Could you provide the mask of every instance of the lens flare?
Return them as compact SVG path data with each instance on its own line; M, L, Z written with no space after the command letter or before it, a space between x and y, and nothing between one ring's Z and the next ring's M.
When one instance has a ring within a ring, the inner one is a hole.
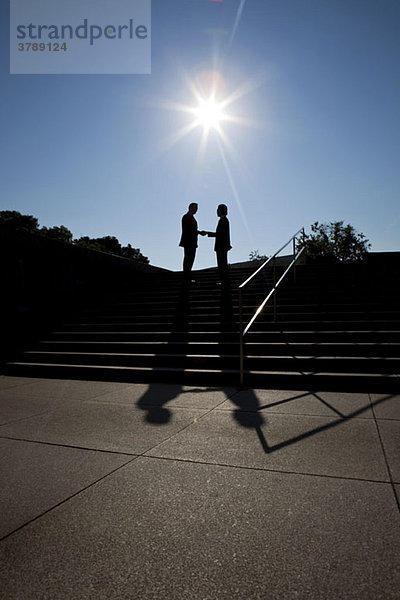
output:
M219 137L224 145L229 151L234 152L226 130L233 125L240 125L248 127L264 128L261 124L255 122L251 119L232 113L232 106L263 83L263 77L247 81L228 94L226 89L227 85L224 76L218 70L203 70L193 78L183 74L187 90L192 94L192 103L181 103L174 101L157 101L156 106L166 110L170 110L189 116L189 121L159 143L160 152L165 152L169 150L176 144L197 130L201 130L200 145L200 152L203 156L208 141L212 138Z
M196 119L198 125L202 125L206 129L219 128L220 124L225 118L221 103L217 103L214 99L208 99L206 100L201 100L196 108L193 109L193 112Z

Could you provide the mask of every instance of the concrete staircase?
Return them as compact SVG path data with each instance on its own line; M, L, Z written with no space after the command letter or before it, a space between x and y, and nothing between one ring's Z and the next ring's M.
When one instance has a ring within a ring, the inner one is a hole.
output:
M290 279L278 292L278 308L275 322L272 307L268 308L259 318L246 336L245 353L245 373L248 383L255 387L267 378L271 387L286 387L294 389L389 391L400 390L400 282L391 274L363 266L338 265L327 267L297 267L296 284Z
M252 273L254 266L231 267L231 290L225 290L217 285L217 273L214 268L193 273L196 282L187 289L183 286L181 273L147 274L141 287L125 286L124 290L107 290L100 302L73 315L16 360L7 364L7 374L46 377L100 379L126 381L167 381L199 385L239 385L239 369L238 285ZM299 266L296 271L296 283L290 275L279 289L276 320L271 306L264 311L245 338L245 386L295 389L391 391L399 389L400 359L400 310L399 305L400 283L376 270L340 265L329 267ZM247 323L272 284L273 269L265 269L244 292L244 316Z

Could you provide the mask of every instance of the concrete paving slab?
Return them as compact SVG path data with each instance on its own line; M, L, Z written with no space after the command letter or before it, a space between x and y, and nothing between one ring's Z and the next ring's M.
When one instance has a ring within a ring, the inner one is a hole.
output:
M395 486L394 485L395 491L397 495L399 506L400 504L400 485L396 485Z
M251 389L241 391L235 394L219 408L230 410L238 408L247 411L262 411L266 413L274 413L339 417L346 417L354 414L360 418L374 418L370 406L369 395L365 393L354 393L307 391Z
M113 382L87 381L56 379L32 379L29 383L17 387L11 386L17 397L28 396L32 398L68 400L85 400L94 399L104 394L121 390L133 387L134 384ZM21 380L24 378L10 378L8 380ZM10 386L7 390L11 391Z
M150 414L129 406L108 404L88 401L83 403L61 404L55 409L39 415L20 421L0 426L0 437L11 437L19 439L43 442L94 449L135 454L140 454L177 433L203 414L202 410L176 409L172 411L166 408L154 409Z
M392 477L396 483L400 483L400 421L386 420L379 420L377 423L384 447L386 458L388 462Z
M381 419L387 419L400 420L400 395L390 394L371 394L371 400L376 418Z
M1 375L0 378L0 391L7 388L16 387L20 385L25 385L28 383L34 383L38 381L38 378L18 377L13 377Z
M136 384L125 390L119 390L108 393L96 398L97 403L98 402L127 404L131 406L138 406L142 409L151 412L152 409L165 406L173 408L196 408L207 410L214 408L224 402L228 398L236 393L236 388L230 387L225 388L217 387L198 387L175 384L169 384L151 383L149 384Z
M39 444L35 443L1 439L0 474L0 538L10 533L111 472L133 458L129 456Z
M8 600L39 598L56 600L87 599L196 600L299 600L343 599L350 600L395 600L400 586L398 564L400 557L400 537L395 524L398 515L392 487L385 484L267 472L199 464L139 458L6 539L0 547L0 576L4 597Z
M56 399L46 398L32 398L28 395L22 392L20 387L0 391L0 425L9 423L31 417L37 415L42 414L55 409L59 406L60 401Z
M265 416L259 413L233 412L216 410L208 414L186 429L149 452L147 455L219 464L253 467L291 472L347 477L385 481L390 481L374 420L358 419L343 421L323 417L269 414Z
M111 392L115 394L121 393L129 388L134 389L135 385L129 384L63 380L35 380L29 379L22 384L23 378L10 378L8 378L8 386L0 390L0 424L8 423L43 413L47 411L54 410L63 405L70 405L92 399L97 399ZM11 385L13 380L16 385Z

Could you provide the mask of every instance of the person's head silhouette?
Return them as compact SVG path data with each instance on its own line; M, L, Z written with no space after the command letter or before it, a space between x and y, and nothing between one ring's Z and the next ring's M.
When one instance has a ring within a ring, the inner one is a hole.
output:
M217 208L217 214L219 217L224 216L226 216L228 212L228 209L226 205L224 204L219 204Z

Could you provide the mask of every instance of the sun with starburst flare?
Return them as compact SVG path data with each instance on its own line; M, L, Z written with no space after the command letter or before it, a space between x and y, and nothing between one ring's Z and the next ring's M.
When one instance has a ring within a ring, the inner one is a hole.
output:
M223 107L222 103L216 102L213 97L206 99L201 99L198 106L192 109L196 120L195 124L203 127L208 130L213 128L219 130L222 122L227 117L223 111Z
M174 102L163 102L163 108L187 114L191 117L182 128L172 134L163 144L164 148L168 149L184 138L194 130L199 129L201 133L200 148L200 153L204 153L209 137L216 135L218 142L222 142L225 147L231 149L228 137L224 128L224 124L233 123L240 125L255 125L249 120L232 113L232 105L243 96L254 88L254 82L248 82L229 95L226 94L226 81L220 72L216 70L205 70L193 78L186 77L186 84L193 98L193 103L186 105Z

